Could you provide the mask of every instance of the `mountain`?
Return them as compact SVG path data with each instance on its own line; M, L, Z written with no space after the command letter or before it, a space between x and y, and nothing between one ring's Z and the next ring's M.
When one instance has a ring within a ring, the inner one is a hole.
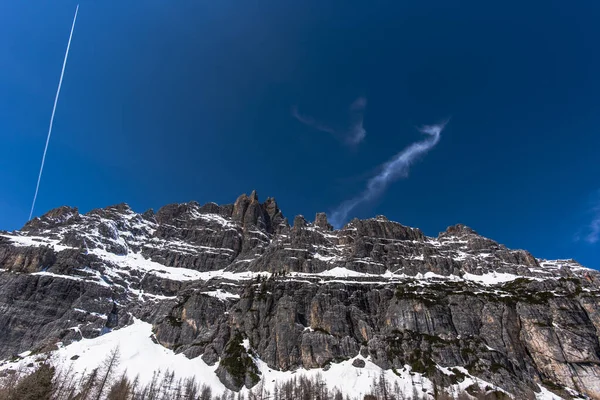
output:
M382 376L401 388L406 398L434 398L439 387L450 393L471 388L516 398L600 398L600 273L570 260L540 260L523 250L511 250L463 225L454 225L434 237L382 217L353 221L335 231L321 212L312 223L297 215L291 227L273 198L260 202L255 191L227 205L189 203L168 205L155 212L136 213L125 203L80 214L76 208L60 207L28 222L20 231L0 232L0 346L1 372L37 362L36 355L48 352L79 369L91 368L114 346L119 345L127 372L148 381L156 368L167 368L183 376L196 375L217 393L226 389L246 391L258 384L270 387L293 377L318 374L331 386L358 397L368 393L373 377Z

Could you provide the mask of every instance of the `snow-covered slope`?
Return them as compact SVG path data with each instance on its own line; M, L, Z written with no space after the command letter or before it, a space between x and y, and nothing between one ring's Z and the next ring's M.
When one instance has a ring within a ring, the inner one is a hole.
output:
M132 380L138 377L140 385L149 385L157 371L174 373L176 378L194 378L201 384L205 384L211 387L213 394L220 395L228 390L214 375L219 363L209 367L201 358L189 359L157 344L152 339L152 325L135 318L131 325L92 339L82 339L67 346L60 344L58 349L43 357L24 352L14 361L1 364L0 371L34 369L36 365L49 359L54 365L59 365L66 369L72 368L78 377L98 367L113 350L118 349L118 364L113 373L116 377L125 372ZM421 373L412 372L409 364L396 371L384 370L359 354L352 359L333 364L327 370L315 369L306 370L302 368L292 371L275 371L258 358L254 359L262 379L266 383L260 389L272 394L277 383L286 382L301 376L319 380L325 383L327 387L359 399L372 392L373 382L381 379L382 375L392 391L397 390L404 394L421 393L433 393L433 383ZM448 393L460 393L473 384L483 388L505 392L501 389L490 383L471 376L467 370L459 367L438 367L443 374L454 377L457 371L465 376L462 381L446 388ZM537 399L560 399L548 391L541 391ZM358 368L353 365L358 360L364 363L364 367ZM253 390L244 388L241 393L247 393ZM243 344L250 350L248 342Z

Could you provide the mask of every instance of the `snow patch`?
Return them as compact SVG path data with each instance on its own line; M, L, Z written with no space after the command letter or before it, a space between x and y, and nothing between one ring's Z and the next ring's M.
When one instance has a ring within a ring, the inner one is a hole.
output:
M536 393L536 400L563 400L563 398L558 396L550 391L544 387L540 385L537 386L541 389L540 393Z
M496 284L509 282L521 277L521 276L508 273L491 272L486 274L478 275L476 274L466 273L463 275L463 279L485 285L492 285Z
M231 299L239 299L240 297L239 295L230 293L225 291L221 289L216 289L218 290L201 292L201 293L218 299L224 301Z
M155 370L168 371L174 372L177 378L195 377L200 384L204 383L210 386L214 392L221 394L226 389L214 373L219 364L210 367L199 357L190 360L182 354L176 354L172 351L152 341L152 325L134 318L133 324L92 339L84 339L60 348L53 352L52 359L59 365L63 365L66 369L71 363L75 372L80 374L85 371L89 372L100 365L109 353L118 345L120 354L120 364L114 376L118 376L125 370L132 381L139 374L140 384L145 385L151 381ZM25 357L21 360L1 366L0 371L10 368L15 369L35 362L38 356L34 355ZM70 359L75 356L79 356L75 361Z

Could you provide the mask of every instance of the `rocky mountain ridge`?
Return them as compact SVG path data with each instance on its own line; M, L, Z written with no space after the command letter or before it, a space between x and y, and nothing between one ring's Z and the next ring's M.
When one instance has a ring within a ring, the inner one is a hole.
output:
M139 320L150 323L156 344L212 367L223 386L236 390L255 385L273 371L289 372L319 369L323 371L345 364L358 374L367 362L400 378L419 376L424 397L433 398L426 381L450 388L469 382L485 382L493 392L510 394L517 398L537 398L542 386L565 398L576 396L600 397L600 274L571 260L540 261L525 250L511 250L463 225L454 225L434 238L381 216L366 220L355 219L336 231L321 212L312 223L298 215L291 226L273 198L260 202L255 191L227 205L189 203L173 204L140 214L121 204L80 214L76 208L60 207L28 222L20 231L0 233L0 360L28 351L49 351L79 340L108 335Z

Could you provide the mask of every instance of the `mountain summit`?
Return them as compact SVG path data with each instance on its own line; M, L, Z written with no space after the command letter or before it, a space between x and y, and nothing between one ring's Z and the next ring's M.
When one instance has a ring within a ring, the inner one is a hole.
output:
M273 389L279 382L319 372L327 384L355 397L367 395L373 378L381 376L401 388L405 398L436 398L441 388L451 394L461 390L520 398L600 398L600 274L571 260L539 260L525 250L511 250L463 225L453 225L434 238L381 216L364 220L355 219L336 231L321 212L310 222L296 215L291 226L273 197L260 202L255 191L227 205L188 203L169 205L137 214L125 203L80 214L77 208L62 206L28 222L20 231L0 233L0 359L5 359L0 372L37 362L32 354L51 353L81 370L90 366L96 351L120 344L128 373L146 380L152 378L145 362L163 363L182 376L199 375L215 392L247 390L260 384Z

